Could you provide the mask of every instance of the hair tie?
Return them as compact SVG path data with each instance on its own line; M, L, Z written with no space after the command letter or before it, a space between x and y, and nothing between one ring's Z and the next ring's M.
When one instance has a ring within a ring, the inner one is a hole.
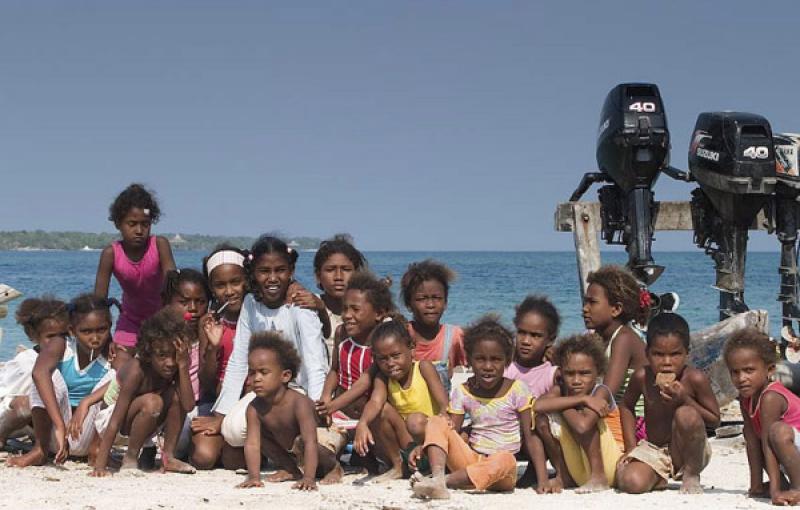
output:
M652 304L652 297L649 291L644 288L640 288L639 293L639 305L641 309L646 310L650 308Z
M144 207L143 212L146 216L150 216L150 210L149 208L145 208Z
M249 255L248 253L247 260L250 262L252 262L254 258L253 254L251 252Z
M181 270L178 268L176 268L175 271L177 275L180 275L181 274Z
M382 323L392 322L393 320L394 319L390 316L387 316L383 318Z

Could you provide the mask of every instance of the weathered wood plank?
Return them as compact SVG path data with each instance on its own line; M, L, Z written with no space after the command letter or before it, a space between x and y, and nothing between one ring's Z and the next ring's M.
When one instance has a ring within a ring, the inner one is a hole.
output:
M593 208L589 203L576 202L571 205L571 225L578 225L573 231L575 250L577 260L581 295L582 299L587 287L587 278L590 272L595 271L600 268L601 262L598 240L599 215L599 208Z
M664 201L656 203L656 214L655 231L676 230L693 230L690 202L686 201ZM564 202L557 205L554 218L555 230L561 232L568 232L573 231L573 204L580 203L591 209L590 215L595 223L593 227L598 233L601 229L600 208L599 202ZM760 211L750 230L765 230L766 221L763 211Z

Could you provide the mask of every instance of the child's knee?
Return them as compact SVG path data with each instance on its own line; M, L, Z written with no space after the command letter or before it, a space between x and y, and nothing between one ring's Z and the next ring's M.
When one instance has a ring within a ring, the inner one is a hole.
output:
M195 443L191 458L192 465L201 470L209 470L214 468L219 457L220 452L213 448L209 447L209 445Z
M683 405L676 409L673 424L680 430L688 432L690 431L703 430L705 429L705 424L699 412L693 407L687 405Z
M428 421L428 417L421 413L413 413L406 418L406 425L408 430L412 437L419 442L418 438L424 438L425 430Z
M163 399L158 394L150 393L151 394L146 394L139 397L142 401L140 411L146 415L150 415L156 418L161 415L164 405Z
M645 475L641 469L636 469L637 466L629 464L619 468L616 473L616 485L619 491L631 494L643 494L651 489Z
M768 434L769 441L773 448L789 444L793 446L795 431L792 427L781 421L776 421L769 427Z
M536 413L534 420L534 432L538 434L540 437L545 436L550 436L551 434L549 416L545 413Z

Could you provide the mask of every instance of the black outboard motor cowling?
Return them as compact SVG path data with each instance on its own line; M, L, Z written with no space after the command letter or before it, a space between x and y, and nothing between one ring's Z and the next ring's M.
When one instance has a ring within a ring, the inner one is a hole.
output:
M596 156L599 169L609 175L613 181L627 194L637 187L649 188L653 186L661 171L669 162L670 139L663 104L658 87L654 84L638 83L619 84L609 92L602 109L598 133Z
M775 158L771 127L766 119L757 115L738 112L700 113L696 123L689 149L689 171L701 187L692 192L692 210L695 243L706 251L715 262L717 277L716 286L720 291L720 320L748 309L744 302L744 275L748 229L774 192L776 183Z
M597 141L596 157L599 169L614 185L602 187L599 193L602 213L602 237L608 244L625 244L629 257L628 266L639 280L649 285L659 277L664 268L655 264L651 254L654 225L655 207L652 189L660 173L669 163L670 138L663 104L658 87L654 84L640 83L619 84L609 92L602 109Z

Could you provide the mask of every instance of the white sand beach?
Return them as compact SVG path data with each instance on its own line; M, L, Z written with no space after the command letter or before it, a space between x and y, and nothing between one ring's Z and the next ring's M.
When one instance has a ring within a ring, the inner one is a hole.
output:
M599 508L651 509L666 506L683 509L744 509L769 507L769 500L747 499L748 473L743 437L730 439L712 440L713 458L702 476L705 494L697 496L683 496L678 493L676 483L671 483L667 491L635 496L609 491L588 496L576 494L570 489L559 495L538 496L532 489L517 490L512 494L481 494L453 491L452 500L437 502L428 502L412 499L408 481L403 480L384 485L353 486L356 475L346 476L344 484L322 487L311 493L301 493L291 489L291 483L271 484L259 489L235 489L235 485L244 479L243 475L221 470L188 475L129 472L102 479L88 477L89 468L84 464L69 461L62 467L52 466L18 469L4 467L6 453L0 461L0 490L5 495L0 500L0 509L26 510L31 509L121 509L240 508L244 509L267 508L382 510L413 508L454 509L479 508L483 510L517 508L557 509L574 508L584 505Z

